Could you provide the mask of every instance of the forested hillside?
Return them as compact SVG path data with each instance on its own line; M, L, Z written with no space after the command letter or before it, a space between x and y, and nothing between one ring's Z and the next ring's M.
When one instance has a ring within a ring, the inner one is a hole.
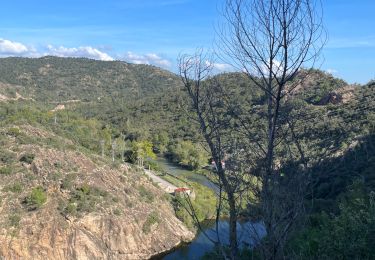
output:
M29 154L30 147L35 145L39 149L60 149L69 153L78 152L93 161L101 151L100 141L105 141L104 152L110 155L113 143L117 143L115 157L133 163L140 149L147 150L146 163L151 167L156 167L151 159L154 155L165 156L184 167L200 170L209 164L209 156L186 100L187 95L181 85L179 76L156 67L145 65L135 65L117 61L109 62L70 58L43 57L38 59L20 58L0 59L0 113L3 150L1 161L1 174L5 175L4 184L7 203L13 203L7 196L14 193L18 200L28 195L20 190L26 188L25 177L12 180L13 173L24 172L29 176L33 170L28 162L20 162L18 157ZM350 230L339 230L341 221L345 222L348 212L355 214L357 207L362 208L367 215L356 220L358 230L368 226L374 227L375 221L371 216L373 199L371 191L375 191L374 139L375 123L375 82L364 85L351 85L324 72L311 69L302 84L297 86L286 99L283 113L290 115L290 121L280 121L293 126L294 134L305 154L305 158L312 174L311 193L306 196L307 215L301 232L295 232L289 246L296 255L315 258L332 256L337 248L346 248L345 242L331 248L318 241L319 234L329 237L324 231L327 226L333 226L330 234L334 240L340 235L349 236ZM239 111L253 121L259 122L258 128L249 129L249 134L256 136L261 134L259 128L264 127L265 97L244 74L238 73L218 74L212 78L229 90L234 109L230 112L235 114ZM69 202L83 192L82 180L77 188L68 190L70 198L66 197L60 211L78 210L69 208ZM365 258L374 255L369 243L372 231L362 238L360 248ZM355 248L343 253L342 258L353 256ZM15 145L25 147L27 154L11 148ZM57 176L48 175L47 181L55 185ZM282 169L288 171L290 162L280 162ZM35 187L27 186L27 191L31 191L41 183L35 182ZM305 77L305 70L295 77ZM293 151L297 165L298 151ZM282 153L285 146L275 153ZM56 174L61 170L56 165ZM114 208L104 209L113 212ZM360 206L355 202L362 201ZM248 211L245 205L243 211Z

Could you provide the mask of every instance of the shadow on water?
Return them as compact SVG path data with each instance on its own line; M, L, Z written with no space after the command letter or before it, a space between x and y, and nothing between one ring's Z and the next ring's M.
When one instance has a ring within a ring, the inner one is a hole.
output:
M173 251L156 257L152 259L174 260L187 259L199 259L209 252L214 249L214 244L206 237L208 236L212 239L216 241L217 239L217 235L215 229L215 221L206 221L202 223L202 228L206 235L201 231L198 232L196 237L191 243L182 245L178 247ZM255 243L260 238L264 237L266 232L264 226L259 222L254 223L246 221L248 222L238 222L237 228L238 232L238 241L241 248L247 247L251 248ZM222 243L228 245L229 243L228 230L229 232L229 223L225 220L221 220L219 223L219 236Z

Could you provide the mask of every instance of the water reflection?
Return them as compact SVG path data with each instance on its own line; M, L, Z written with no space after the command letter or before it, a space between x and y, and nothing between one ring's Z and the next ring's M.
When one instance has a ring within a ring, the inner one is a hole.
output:
M213 240L217 240L217 234L215 230L215 221L207 221L202 223L203 227L203 231L207 234L205 236L203 232L198 232L196 238L189 244L180 247L176 249L176 251L170 253L161 259L167 260L194 259L199 259L208 252L209 252L214 248L214 244L210 241L208 237L212 238ZM238 222L237 228L239 245L241 248L246 247L251 247L261 238L265 236L265 229L261 222L254 223L248 222ZM229 244L229 225L227 221L223 220L219 222L219 235L220 239L223 244Z

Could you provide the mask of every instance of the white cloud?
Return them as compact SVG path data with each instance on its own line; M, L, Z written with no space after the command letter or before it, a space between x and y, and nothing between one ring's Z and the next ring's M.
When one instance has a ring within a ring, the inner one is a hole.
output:
M330 68L326 70L326 72L333 75L334 74L338 73L338 71L334 69L330 69Z
M83 57L97 60L108 61L112 61L115 59L104 51L90 46L71 47L59 46L48 45L37 49L31 46L28 46L22 43L12 41L3 39L0 38L0 57L16 56L29 57L55 56L62 57ZM144 64L153 65L166 68L170 68L172 65L171 61L160 56L154 53L142 54L137 54L132 52L128 52L128 53L122 56L115 55L116 58L137 64Z
M234 70L233 66L229 65L231 64L221 63L211 63L210 61L206 61L205 64L208 66L212 66L212 68L220 72L225 72L232 71Z
M18 42L14 42L9 40L4 39L0 39L0 55L3 56L7 56L20 55L28 52L29 51L30 51L28 47L27 47L23 44Z
M156 54L152 53L142 55L140 54L136 54L132 52L128 52L124 57L125 60L132 63L139 64L146 64L150 65L150 64L163 67L168 68L171 66L171 62L168 60L163 58Z
M57 47L51 46L53 45L48 45L47 47L47 51L42 55L51 55L61 57L84 57L99 60L108 61L112 61L114 60L111 56L106 53L99 50L90 46L77 47L69 48L63 46Z

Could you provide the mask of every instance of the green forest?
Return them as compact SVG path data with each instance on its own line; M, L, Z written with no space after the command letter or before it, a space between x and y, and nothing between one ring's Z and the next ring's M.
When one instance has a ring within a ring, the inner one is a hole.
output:
M134 164L141 156L145 161L145 166L158 170L155 157L165 157L175 164L199 174L216 175L207 171L212 160L209 149L202 136L199 124L192 119L194 115L186 101L188 95L177 75L152 66L71 58L44 57L39 59L19 58L0 59L0 93L8 99L1 101L0 109L2 150L0 156L0 175L11 176L16 171L16 155L6 148L10 145L4 136L10 136L21 144L37 144L43 146L77 150L89 156L104 154L110 158L113 149L112 144L117 144L114 154L117 164L122 160ZM295 136L309 161L311 180L309 187L310 192L304 197L305 214L297 220L285 244L288 259L371 259L375 257L375 197L375 82L362 85L351 85L325 72L317 70L309 70L309 81L295 92L288 103L293 109L284 106L284 112L292 115ZM220 81L222 86L230 90L230 98L236 101L236 107L242 111L248 111L252 121L258 123L260 128L264 123L262 115L265 111L266 98L253 82L241 73L216 74L211 80ZM35 187L25 201L26 205L37 210L46 200L42 187ZM29 136L22 131L25 125L53 133L48 139ZM242 202L240 209L242 216L254 218L257 204L249 205ZM280 162L280 170L286 173L296 171L291 161ZM194 222L182 211L177 211L178 216L191 226ZM256 258L260 254L256 250L240 253L246 260L249 255ZM82 188L77 191L77 200L90 193ZM23 188L15 180L9 189L16 191ZM33 159L31 155L18 159L30 164ZM92 195L87 200L108 196L95 190L99 195ZM248 132L254 136L259 135L257 127ZM58 105L64 105L64 109L53 111ZM204 212L199 212L200 219L207 217ZM66 205L65 211L77 211ZM276 152L282 154L284 148Z

